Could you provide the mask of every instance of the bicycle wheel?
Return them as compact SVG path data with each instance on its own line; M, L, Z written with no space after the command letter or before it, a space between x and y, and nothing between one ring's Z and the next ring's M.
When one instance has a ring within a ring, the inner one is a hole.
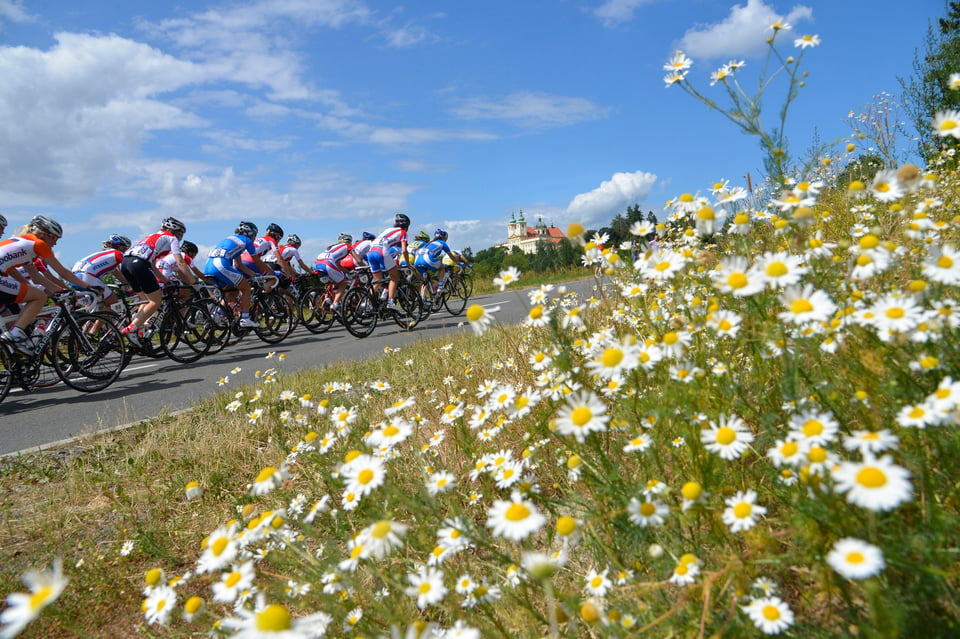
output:
M397 289L395 301L403 312L393 312L393 319L397 325L406 330L410 330L416 326L425 316L421 299L417 290L413 285L406 281L400 283Z
M463 287L466 293L467 298L471 297L473 292L473 278L472 274L468 272L465 272L460 274L459 278L453 278L463 284Z
M324 289L310 289L300 298L299 311L302 323L311 333L318 334L323 333L329 330L333 324L336 316L330 309L332 298Z
M469 298L469 294L463 281L458 279L458 280L451 281L449 285L453 290L444 290L444 305L447 311L452 315L456 316L463 312Z
M376 327L378 320L378 314L375 301L370 292L363 288L356 288L348 290L341 303L342 320L347 330L356 337L361 338L368 336Z
M125 359L125 344L119 330L104 317L86 313L74 316L78 331L71 322L66 323L54 338L52 351L54 368L65 384L78 391L91 392L104 389L115 381L123 368Z
M6 344L0 344L0 402L2 402L8 394L12 385L14 375L12 371L12 357Z
M259 322L259 326L253 330L262 341L269 344L276 344L282 341L292 332L295 327L293 311L280 294L273 292L262 295L253 305L250 316Z
M159 338L165 353L171 359L179 363L191 363L200 359L206 353L206 344L202 338L202 327L207 323L201 313L199 317L191 312L189 306L183 309L184 314L180 315L180 309L172 308L165 316L159 329Z

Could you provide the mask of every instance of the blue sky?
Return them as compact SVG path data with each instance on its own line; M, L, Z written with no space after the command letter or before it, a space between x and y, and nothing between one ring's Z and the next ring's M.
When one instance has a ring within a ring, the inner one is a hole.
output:
M771 22L781 16L793 29L777 40L789 56L794 37L816 33L823 42L803 55L808 79L794 105L788 127L792 151L804 151L818 134L823 142L851 134L845 118L883 92L899 94L898 76L910 76L915 50L922 47L928 21L944 14L944 0L888 1L811 0L801 3L774 0L488 0L481 2L322 0L261 0L180 3L53 0L0 0L0 209L14 228L39 211L53 215L67 230L56 252L68 264L94 249L112 231L139 238L170 214L188 223L187 237L206 249L231 232L239 219L277 223L304 239L303 255L309 261L340 232L381 231L399 210L411 215L414 230L449 229L453 247L481 249L506 239L506 223L514 211L564 227L573 220L598 228L632 204L659 213L667 199L684 192L705 192L720 178L746 187L745 175L763 173L758 143L676 87L665 88L663 66L678 47L695 61L689 77L700 90L722 102L723 91L710 85L710 73L733 58L747 62L739 77L748 88L755 84ZM774 81L765 94L770 123L781 102L785 85Z

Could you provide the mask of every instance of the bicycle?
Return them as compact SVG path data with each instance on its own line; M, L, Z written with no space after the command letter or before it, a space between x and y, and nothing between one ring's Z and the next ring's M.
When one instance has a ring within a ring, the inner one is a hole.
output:
M461 314L465 309L469 296L463 280L454 280L449 271L445 271L442 281L443 285L442 290L437 280L432 274L427 277L426 286L428 304L424 305L428 314L437 311L441 306L445 308L449 314L455 316Z
M348 290L341 301L341 314L344 325L351 334L360 338L368 336L376 327L379 320L391 318L404 330L412 330L424 317L423 305L417 288L406 277L402 277L397 287L395 299L396 309L387 308L387 282L383 281L377 285L357 286ZM409 269L402 269L406 274Z
M53 295L54 305L33 328L30 333L35 353L28 355L17 350L5 340L0 340L0 402L5 398L14 382L27 391L35 387L45 358L49 361L60 380L73 389L83 392L92 392L104 389L118 378L126 359L126 349L119 330L106 315L80 311L75 307L79 297L88 308L96 304L95 297L87 293L80 297L76 291L69 290Z
M282 294L275 289L279 279L273 275L258 275L251 278L251 302L249 317L259 324L254 328L243 328L238 325L241 314L239 297L226 294L237 292L235 287L221 289L219 312L214 314L214 321L229 328L226 338L227 342L238 341L251 330L264 342L272 345L280 342L290 335L296 326L295 311Z

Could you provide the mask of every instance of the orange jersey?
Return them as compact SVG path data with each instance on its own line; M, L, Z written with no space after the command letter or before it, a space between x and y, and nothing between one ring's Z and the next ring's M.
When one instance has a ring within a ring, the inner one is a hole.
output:
M32 233L26 233L0 241L0 273L7 274L14 268L33 261L36 258L46 259L53 258L54 254L51 247L45 242Z

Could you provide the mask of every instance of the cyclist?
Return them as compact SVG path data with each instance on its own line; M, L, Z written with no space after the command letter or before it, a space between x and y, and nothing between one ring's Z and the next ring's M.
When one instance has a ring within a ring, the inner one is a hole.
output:
M8 224L7 220L1 213L0 215L0 236L2 236L5 232L6 228Z
M120 331L134 346L139 346L145 323L159 308L162 302L160 283L167 281L155 265L154 261L170 253L173 257L183 280L196 288L200 286L183 257L180 243L187 228L179 219L168 217L162 220L160 230L145 237L126 251L121 266L121 271L134 292L141 292L147 299L134 316L130 325Z
M183 284L177 264L175 256L168 254L155 261L155 266L166 279L166 284L172 286L180 286ZM181 251L185 262L197 281L205 283L206 279L205 275L195 266L194 262L199 249L195 243L184 240L181 245ZM185 300L190 297L190 292L184 289L179 289L179 295L180 299Z
M351 255L356 263L357 257L350 252L353 239L349 233L340 233L337 242L318 255L314 268L316 273L324 275L334 283L336 288L331 308L335 313L339 308L341 299L345 290L347 282L344 274L339 265L344 258Z
M302 241L297 234L290 234L287 238L286 243L278 247L277 253L270 252L262 260L273 269L274 273L278 275L277 271L282 271L281 261L291 266L291 270L296 274L296 266L304 273L309 273L313 271L302 259L299 249L302 245Z
M91 254L81 259L74 264L72 270L74 274L97 292L101 308L110 307L118 301L116 296L103 280L104 276L111 275L117 278L125 287L129 284L122 273L120 267L123 261L123 252L130 248L132 241L127 237L120 234L112 234L103 243L103 250Z
M29 355L35 354L25 330L33 321L46 302L48 295L68 289L61 281L41 274L33 262L36 257L42 258L48 266L67 282L88 291L86 283L61 264L54 254L52 248L63 235L62 226L54 220L40 214L32 218L23 232L17 233L0 243L0 304L19 304L19 315L12 329L1 336L20 352ZM33 281L44 288L32 287L17 268L22 266Z
M399 310L394 300L399 281L399 269L391 253L392 247L398 247L409 264L410 258L407 245L407 230L410 224L410 219L406 214L398 213L395 217L394 226L386 229L374 240L371 248L367 255L367 260L370 265L375 287L382 283L384 270L389 277L389 283L387 289L387 308L395 311Z
M370 232L364 231L360 240L355 243L351 246L351 252L339 262L340 269L344 271L349 271L359 266L367 266L367 255L376 236Z
M421 289L421 296L427 304L426 298L427 288L431 272L436 271L439 283L437 291L442 292L445 285L444 281L445 265L443 260L444 256L454 259L454 255L447 243L448 233L443 229L437 228L434 234L433 240L418 250L415 260L415 266L422 280ZM461 255L461 259L466 259Z
M220 287L239 290L241 314L238 323L241 328L255 328L260 325L249 317L252 293L250 279L260 272L267 272L268 268L257 255L254 243L258 230L255 223L241 220L233 234L222 240L210 251L204 269L204 274ZM252 258L255 271L245 263L241 256L246 251ZM233 291L227 291L225 298L232 297Z
M256 250L244 252L242 258L248 269L260 274L273 274L273 267L265 262L272 261L279 265L283 274L292 279L296 275L291 265L281 258L279 248L279 242L282 238L284 233L282 227L274 223L270 223L264 235L255 239L253 243ZM254 257L260 257L260 265L255 264Z

